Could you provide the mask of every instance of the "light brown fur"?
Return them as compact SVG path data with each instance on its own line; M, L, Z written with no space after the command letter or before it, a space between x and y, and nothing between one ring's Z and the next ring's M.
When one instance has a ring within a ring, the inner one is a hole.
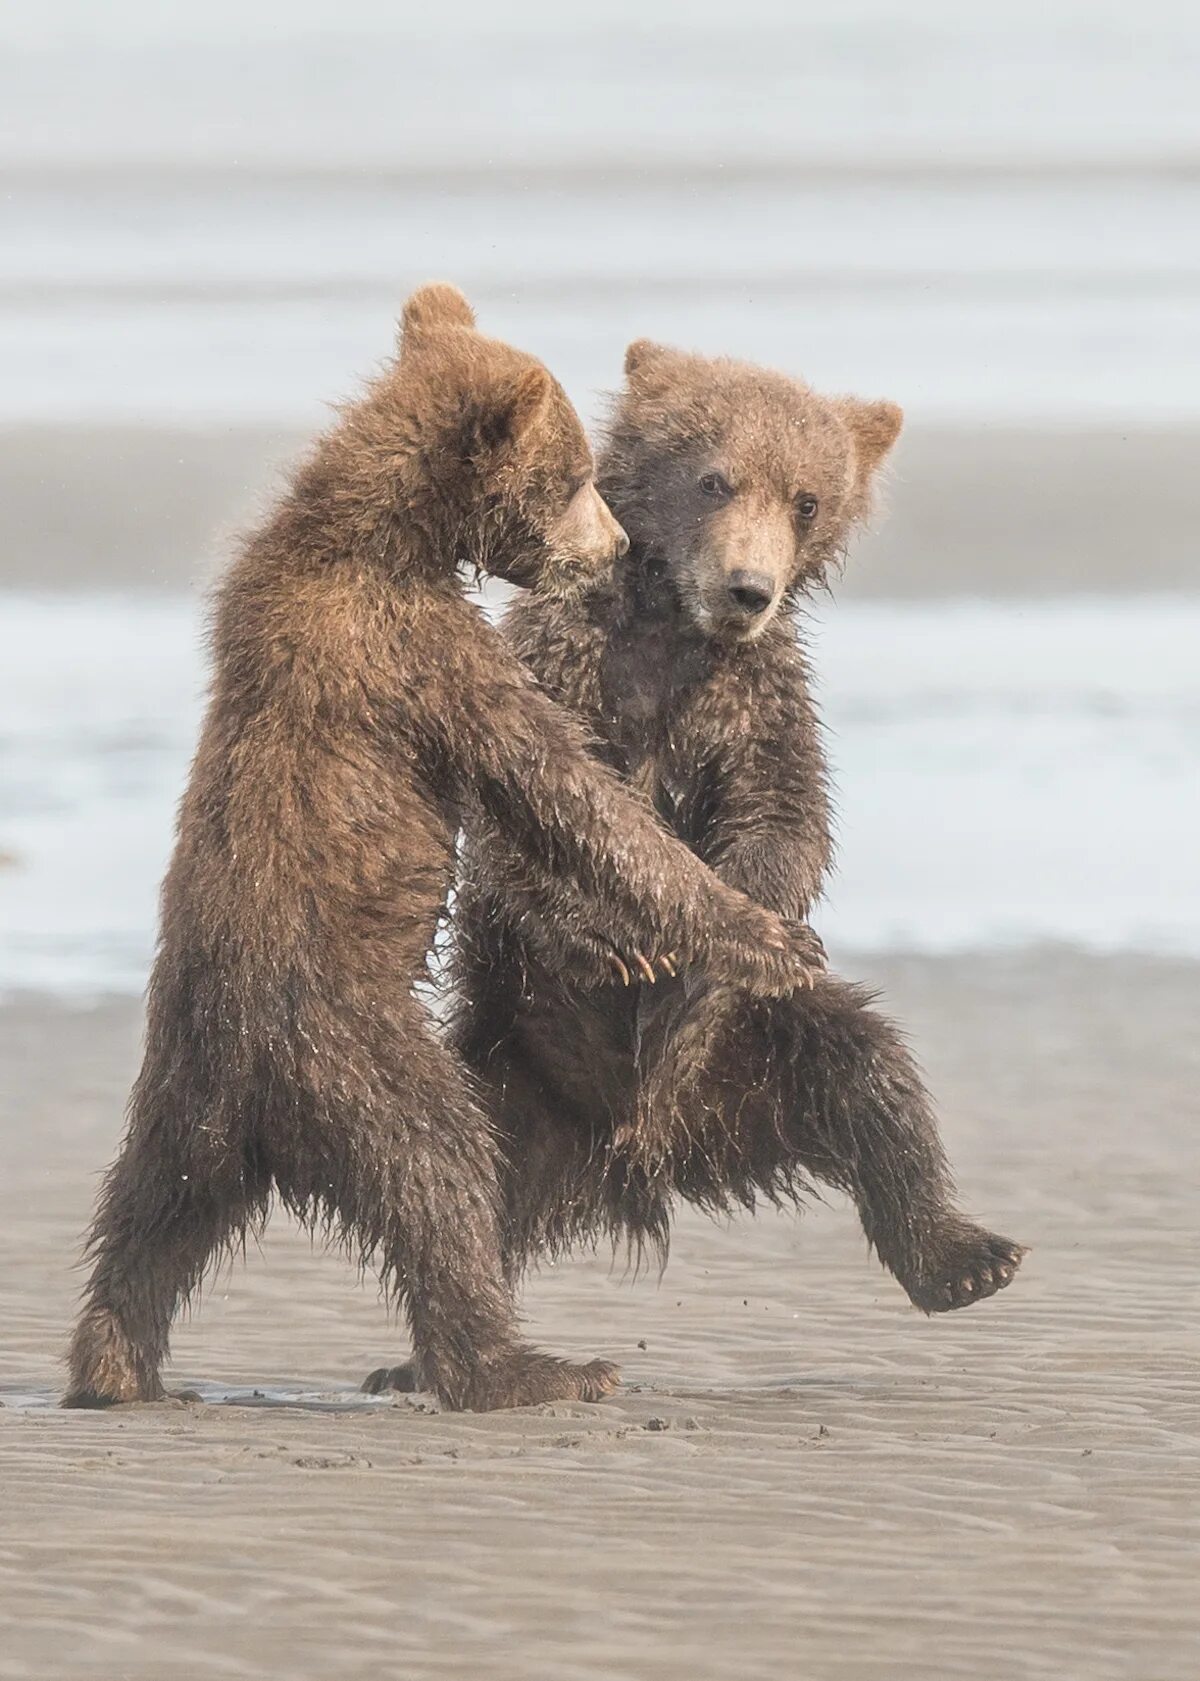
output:
M88 1246L93 1268L71 1349L68 1405L158 1398L171 1320L215 1256L264 1220L273 1196L374 1264L408 1312L422 1379L450 1406L483 1409L562 1397L599 1398L616 1382L609 1364L567 1365L523 1343L502 1266L496 1140L461 1060L437 1038L416 995L452 876L456 832L470 810L551 880L575 883L592 982L603 979L620 950L680 951L763 992L791 989L804 960L778 919L721 884L587 753L583 731L540 691L463 591L464 568L559 592L608 569L626 540L596 494L588 443L561 389L534 359L477 333L469 305L452 287L419 291L405 309L400 354L317 444L272 515L244 544L216 597L211 696L163 892L160 944L149 991L146 1048L121 1152L106 1179Z
M868 1239L919 1307L931 1312L968 1305L1008 1285L1021 1260L1021 1246L982 1230L958 1211L930 1100L906 1044L862 989L822 974L811 991L757 1001L738 986L688 974L636 992L574 984L544 960L537 881L491 825L472 832L455 922L459 1000L453 1041L483 1083L506 1138L507 1262L514 1279L530 1259L606 1235L665 1248L676 1199L715 1210L802 1197L815 1180L844 1188L856 1201ZM795 614L808 590L823 587L868 507L873 477L901 425L895 405L826 398L779 373L638 343L628 353L628 387L619 400L598 469L601 486L632 539L617 576L566 602L523 600L507 616L506 635L549 693L576 712L597 738L597 755L653 801L665 822L726 881L788 918L804 920L820 894L831 857L826 764ZM556 927L570 920L571 887L559 882ZM757 582L751 600L731 594L750 572Z

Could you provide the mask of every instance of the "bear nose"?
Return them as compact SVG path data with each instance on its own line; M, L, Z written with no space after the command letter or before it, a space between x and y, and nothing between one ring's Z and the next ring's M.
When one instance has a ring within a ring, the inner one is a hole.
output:
M739 612L748 617L753 617L763 612L770 604L773 598L773 580L767 575L750 571L738 570L729 575L728 596Z

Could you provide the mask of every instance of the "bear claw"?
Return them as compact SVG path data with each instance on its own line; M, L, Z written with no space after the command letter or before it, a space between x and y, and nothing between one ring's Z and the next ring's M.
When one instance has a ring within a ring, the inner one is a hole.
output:
M634 949L628 956L628 961L615 951L605 952L606 959L623 986L627 987L633 983L634 971L648 984L654 985L663 974L676 979L677 973L678 954L674 952L658 955L653 960L649 959L639 950Z
M644 979L650 984L655 984L658 977L655 970L641 952L635 950L632 955L635 964Z

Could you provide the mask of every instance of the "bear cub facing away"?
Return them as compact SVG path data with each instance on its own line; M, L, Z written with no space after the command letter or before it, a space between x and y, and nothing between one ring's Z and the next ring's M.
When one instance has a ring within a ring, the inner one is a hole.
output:
M563 391L534 359L477 333L468 303L452 287L428 287L408 301L399 355L318 444L270 518L245 544L216 598L211 698L163 891L161 938L149 993L145 1060L131 1097L126 1139L102 1190L89 1248L94 1265L70 1353L70 1406L159 1398L171 1318L214 1258L265 1219L272 1197L375 1262L406 1308L422 1380L449 1406L481 1409L560 1397L599 1398L616 1380L606 1362L569 1366L522 1343L501 1257L496 1139L458 1058L437 1038L415 993L451 881L456 833L468 809L485 817L532 868L579 887L578 931L595 982L627 958L676 952L759 991L790 990L807 972L808 952L776 917L720 883L587 753L580 728L541 693L462 589L462 562L526 585L559 589L610 566L626 540L594 488L590 448Z
M905 1043L864 990L824 973L811 990L772 1000L752 998L735 982L684 974L649 991L578 987L542 960L539 886L491 825L470 835L455 920L457 1006L453 1041L490 1094L507 1144L505 1259L513 1279L532 1258L605 1236L665 1248L675 1200L717 1210L799 1198L819 1180L850 1193L875 1253L926 1313L964 1307L1007 1286L1024 1250L959 1213L929 1097ZM566 601L523 598L504 624L511 645L552 696L575 712L596 738L596 754L653 802L666 824L727 883L790 919L807 919L832 857L826 766L793 608L827 577L868 508L872 479L902 424L894 405L824 398L794 379L729 360L709 360L640 341L627 352L627 380L598 463L598 482L632 542L618 573ZM570 884L560 883L555 928L571 926Z

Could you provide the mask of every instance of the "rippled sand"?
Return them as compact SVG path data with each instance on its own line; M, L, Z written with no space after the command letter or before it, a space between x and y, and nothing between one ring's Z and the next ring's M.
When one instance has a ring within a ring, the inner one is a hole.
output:
M123 1004L70 1013L29 1001L0 1011L0 1401L0 1677L60 1678L421 1676L663 1681L685 1678L1047 1677L1059 1681L1191 1681L1200 1644L1194 1587L1200 1535L1200 1240L1197 1221L1200 968L1047 954L1036 959L890 962L874 970L924 1052L969 1205L1035 1250L1009 1293L974 1310L925 1322L865 1255L854 1220L842 1206L718 1227L684 1217L666 1279L628 1283L601 1261L580 1259L541 1275L527 1297L534 1332L558 1349L617 1356L627 1385L613 1403L485 1417L439 1417L419 1401L365 1402L351 1385L402 1346L370 1284L278 1223L246 1265L214 1281L197 1317L178 1332L172 1377L225 1404L170 1404L93 1416L50 1407L76 1279L68 1271L99 1168L111 1152L136 1049L137 1013Z

